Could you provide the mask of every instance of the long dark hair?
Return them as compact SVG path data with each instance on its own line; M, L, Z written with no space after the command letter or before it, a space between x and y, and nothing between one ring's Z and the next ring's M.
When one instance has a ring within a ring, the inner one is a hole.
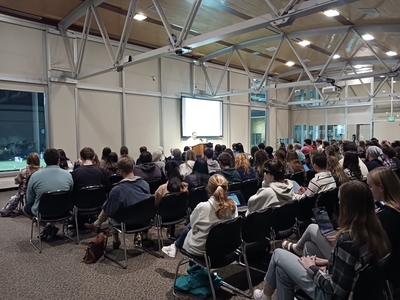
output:
M63 170L68 170L69 166L68 168L68 162L66 162L70 159L66 157L66 154L64 150L62 149L58 149L58 151L60 158L60 165L59 163L60 168L65 169Z
M364 178L363 177L359 164L358 154L350 152L346 152L344 155L343 165L343 169L349 169L350 171L357 179L361 180Z
M203 186L207 185L209 178L208 165L207 163L203 158L196 160L194 165L192 174L194 174L196 175L196 179L198 186Z
M182 187L183 187L181 175L180 174L180 170L178 164L174 161L170 161L166 163L165 168L167 178L168 182L167 185L167 189L169 193L178 193L180 192Z

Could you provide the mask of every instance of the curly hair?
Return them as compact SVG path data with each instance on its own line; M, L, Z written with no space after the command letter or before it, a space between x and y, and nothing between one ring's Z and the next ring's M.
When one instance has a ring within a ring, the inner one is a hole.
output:
M225 216L230 214L234 214L236 210L236 206L235 202L231 199L227 197L228 183L224 176L219 174L215 174L211 176L208 182L207 189L214 198L217 203L217 209L216 214L217 218L221 219Z
M237 155L235 159L235 168L237 169L242 167L243 168L244 168L246 174L249 174L250 172L250 164L248 159L246 155L247 154L241 153Z

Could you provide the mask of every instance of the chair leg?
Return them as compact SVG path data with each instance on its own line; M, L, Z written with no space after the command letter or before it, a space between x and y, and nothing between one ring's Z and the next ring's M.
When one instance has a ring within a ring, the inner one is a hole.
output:
M179 261L179 262L177 266L176 271L174 276L173 287L172 289L173 293L174 296L179 298L179 296L176 291L176 289L175 287L178 274L180 266L182 266L184 264L189 262L190 260L189 258L185 257Z
M77 239L77 243L80 244L80 238L79 234L78 221L77 216L78 218L78 208L76 207L74 207L74 212L73 210L74 214L75 224L76 228L74 229L76 229Z
M35 217L33 219L32 217L31 226L31 232L30 243L36 250L37 251L40 253L41 253L41 247L40 230L40 224L39 220ZM39 247L36 246L33 240L33 225L36 219L36 222L37 220L39 231Z
M205 253L204 256L206 264L207 270L210 286L212 292L213 300L217 300L215 290L213 284L212 278L211 275L211 271L210 267L211 263L209 260L209 258Z
M246 250L246 246L244 242L242 242L243 256L245 267L247 279L248 281L249 291L248 295L251 296L252 296L253 292L253 288L252 283L251 276L249 268L249 266L247 258Z
M387 292L387 296L389 300L394 300L392 290L391 284L390 284L389 280L386 280L385 284L386 286Z
M127 253L127 249L125 237L125 223L122 222L121 224L122 234L123 243L124 247L125 263L125 267L122 268L127 269L128 264Z

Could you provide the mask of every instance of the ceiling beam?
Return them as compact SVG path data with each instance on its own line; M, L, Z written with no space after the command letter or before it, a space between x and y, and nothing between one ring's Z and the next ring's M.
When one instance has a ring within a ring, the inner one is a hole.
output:
M58 27L62 30L65 30L74 23L80 18L86 14L86 10L88 5L92 5L95 7L99 6L99 5L105 1L106 0L87 0L85 1L79 5L66 16L58 23Z

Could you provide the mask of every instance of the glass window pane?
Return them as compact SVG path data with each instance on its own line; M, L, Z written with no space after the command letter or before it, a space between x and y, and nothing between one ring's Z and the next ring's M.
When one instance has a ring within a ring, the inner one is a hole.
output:
M310 126L309 129L309 137L314 141L317 139L324 139L325 137L325 126L323 125L319 125L315 126Z
M4 90L0 90L0 172L18 170L26 166L26 159L29 153L34 152L38 153L41 157L46 148L45 103L45 97L44 93L18 91ZM40 165L44 165L43 160Z
M294 128L294 141L297 141L301 144L303 144L304 138L305 140L308 136L307 135L307 126L305 125L295 125Z
M337 140L341 140L344 138L345 130L345 125L328 125L328 141L330 141L333 139Z
M266 111L264 110L251 110L251 147L256 146L260 143L266 143L265 133L266 123Z
M268 94L267 91L264 91L262 90L257 93L251 93L250 96L251 102L258 103L266 103L267 101ZM255 82L257 86L260 84L260 80L258 79L254 79L254 83ZM266 82L268 81L265 81L263 85L264 86L266 86Z

